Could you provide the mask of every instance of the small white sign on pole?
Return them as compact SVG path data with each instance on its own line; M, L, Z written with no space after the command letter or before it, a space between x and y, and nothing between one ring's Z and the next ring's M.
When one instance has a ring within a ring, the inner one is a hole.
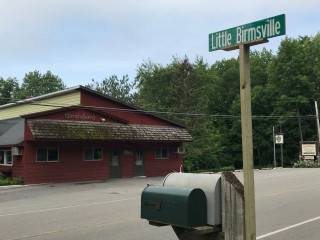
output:
M284 136L281 134L277 134L279 135L275 135L275 143L278 144L283 144L284 142Z

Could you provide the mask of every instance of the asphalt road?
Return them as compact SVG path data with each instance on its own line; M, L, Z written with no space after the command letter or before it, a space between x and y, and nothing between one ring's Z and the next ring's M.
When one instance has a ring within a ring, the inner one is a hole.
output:
M177 239L170 227L154 227L149 225L146 220L140 219L140 195L146 184L161 184L163 177L151 178L118 179L102 182L37 185L5 190L0 187L0 239L51 239L88 239L92 240L99 239L139 239L166 240ZM318 240L320 235L320 209L319 205L320 195L320 169L274 169L276 170L255 171L257 230L257 238L266 240L299 239ZM242 178L242 173L236 173L237 177Z

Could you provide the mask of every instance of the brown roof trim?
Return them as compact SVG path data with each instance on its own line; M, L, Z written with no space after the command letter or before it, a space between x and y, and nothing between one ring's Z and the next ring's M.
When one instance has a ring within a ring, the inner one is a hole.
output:
M51 114L52 114L69 110L78 109L82 109L90 111L95 113L106 117L114 120L118 122L127 124L129 121L125 119L117 117L111 114L107 113L103 111L99 111L91 107L79 105L72 105L74 106L65 107L51 110L40 112L23 115L20 117L27 119L35 118L46 115Z

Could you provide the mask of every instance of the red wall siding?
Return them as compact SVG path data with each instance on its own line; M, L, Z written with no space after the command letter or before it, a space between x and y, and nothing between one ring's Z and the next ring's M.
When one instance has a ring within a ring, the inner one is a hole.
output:
M26 184L37 183L65 182L72 181L94 180L105 179L109 178L110 174L109 165L109 152L103 151L103 161L83 161L83 149L86 147L102 147L102 144L97 144L81 142L33 142L27 144L25 148L25 153L26 159L25 164L24 179ZM59 162L36 162L36 147L59 147Z
M157 144L150 147L150 149L145 154L146 161L145 166L146 177L155 176L164 176L168 174L173 171L178 172L180 171L180 166L184 165L183 164L183 158L181 154L176 154L172 153L173 145L169 145ZM155 156L155 147L168 147L169 151L169 158L167 159L156 159Z
M125 119L129 121L129 124L133 124L154 125L168 126L171 125L167 122L158 118L150 116L144 114L140 114L131 112L128 112L114 111L111 110L106 112L120 118ZM128 107L107 100L101 97L97 96L93 96L92 94L82 91L81 94L81 104L89 106L95 106L108 108L119 109L128 109Z
M13 166L12 177L22 177L23 175L24 166L23 163L23 155L19 156L13 156Z
M145 154L145 176L164 176L173 171L179 171L180 167L183 163L182 159L182 155L173 154L171 145L166 145L169 149L169 159L155 159L155 155L154 150L156 146L163 146L165 145L143 144L126 144L120 143L92 142L62 142L54 141L48 142L32 141L28 141L25 145L23 158L24 162L24 184L61 182L80 181L106 179L110 178L110 155L112 149L119 149L121 153L121 165L122 169L121 173L123 178L127 178L134 177L134 149L144 150ZM59 162L36 162L36 147L59 147ZM86 147L103 147L103 161L83 161L83 149Z
M130 148L126 147L122 147L121 151L121 155L122 175L123 178L127 178L134 177L134 150Z
M12 172L13 166L10 166L0 165L0 172Z
M26 119L25 121L24 131L25 133L24 138L25 142L29 140L34 140L34 138L32 134L29 126L28 125Z

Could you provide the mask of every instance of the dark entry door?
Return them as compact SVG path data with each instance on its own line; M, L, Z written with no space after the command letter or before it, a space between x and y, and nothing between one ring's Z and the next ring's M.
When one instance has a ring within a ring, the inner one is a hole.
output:
M135 176L145 176L145 175L144 152L143 150L136 150L134 156L134 164L135 162L134 170Z
M121 166L120 151L118 150L113 150L111 151L110 168L110 178L120 178L121 176Z

